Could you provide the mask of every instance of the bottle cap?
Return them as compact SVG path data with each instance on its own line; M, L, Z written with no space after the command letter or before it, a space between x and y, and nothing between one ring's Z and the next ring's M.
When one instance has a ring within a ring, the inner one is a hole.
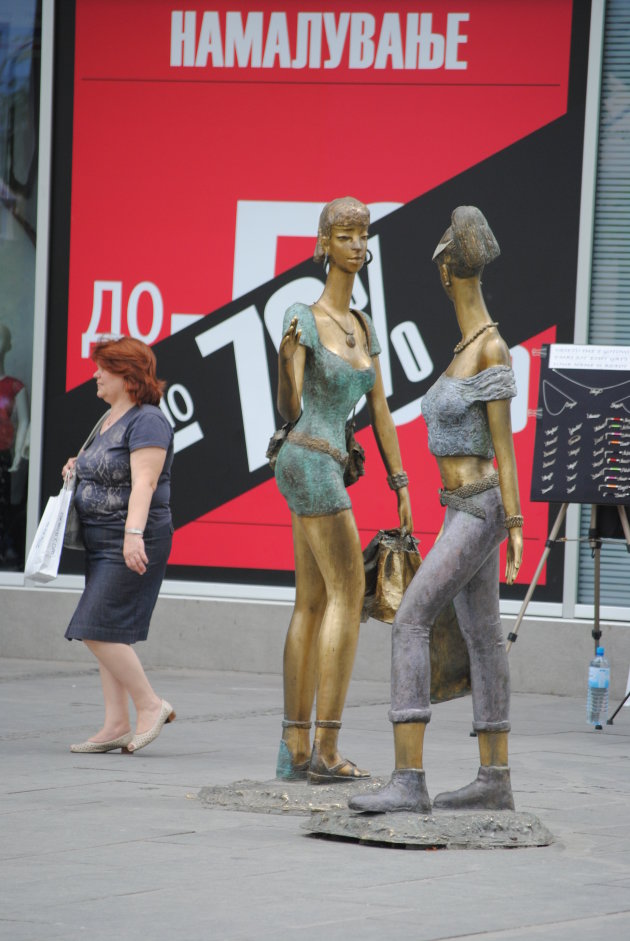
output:
M597 647L596 650L596 655L599 656L603 656L604 654L604 647Z

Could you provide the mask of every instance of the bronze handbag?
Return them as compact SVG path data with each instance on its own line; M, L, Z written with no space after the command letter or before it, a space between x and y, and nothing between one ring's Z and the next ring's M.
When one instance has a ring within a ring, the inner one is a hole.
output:
M280 449L287 436L294 426L296 422L287 422L271 436L266 453L266 457L269 463L271 469L275 474L275 466Z
M421 564L421 557L417 547L418 541L410 534L398 529L380 530L363 551L366 586L361 620L365 621L371 617L389 624L393 621L405 591Z
M361 620L366 621L370 617L391 624L399 607L406 589L420 567L422 562L415 538L399 529L379 531L363 552L366 582L366 590ZM439 613L430 631L431 702L436 703L466 695L471 690L470 669L468 651L460 631L453 603L449 601Z
M439 613L431 629L430 639L431 687L430 699L434 703L445 701L467 695L471 690L470 665L468 651L459 627L452 600Z
M357 482L359 478L365 474L365 452L363 448L356 439L354 434L355 426L354 411L353 416L347 421L345 430L346 448L348 455L348 459L344 471L343 478L346 488Z

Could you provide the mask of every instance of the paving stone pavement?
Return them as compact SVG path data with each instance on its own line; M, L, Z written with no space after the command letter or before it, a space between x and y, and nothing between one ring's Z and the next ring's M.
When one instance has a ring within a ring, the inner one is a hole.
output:
M202 788L245 780L269 781L273 777L282 711L281 677L273 675L175 670L150 671L156 690L174 704L178 717L151 746L134 756L70 754L69 743L87 738L101 723L101 697L97 670L88 659L78 664L0 659L0 941L145 941L304 941L475 939L479 941L579 941L596 936L618 941L630 938L630 709L623 709L612 726L598 733L586 725L584 701L550 695L514 695L512 705L511 768L517 811L535 814L556 838L551 846L512 850L409 850L322 839L304 832L301 816L241 812L205 806L198 796ZM478 764L476 741L470 737L470 699L436 705L426 739L425 767L430 794L460 786L475 777ZM391 727L386 718L389 689L384 683L352 683L341 737L342 752L380 777L390 774L393 757Z

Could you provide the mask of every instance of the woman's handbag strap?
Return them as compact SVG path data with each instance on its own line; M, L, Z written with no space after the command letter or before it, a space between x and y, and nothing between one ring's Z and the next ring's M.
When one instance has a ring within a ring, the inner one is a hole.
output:
M94 439L99 431L105 420L110 413L110 411L106 411L98 420L90 432L88 436L80 448L78 453L80 453L86 449L91 443Z

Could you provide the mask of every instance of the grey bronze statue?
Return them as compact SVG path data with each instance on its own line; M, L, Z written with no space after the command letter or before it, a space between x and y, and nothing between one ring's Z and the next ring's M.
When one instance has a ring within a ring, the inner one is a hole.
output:
M439 501L447 507L442 530L405 594L392 628L392 696L390 718L394 725L395 767L391 781L377 792L352 797L349 807L361 811L432 811L423 769L423 737L430 715L429 629L443 605L452 599L470 655L474 727L478 735L480 766L476 780L462 789L437 795L432 806L442 809L514 809L508 762L509 704L510 693L508 664L499 613L499 545L508 535L506 579L510 585L516 578L522 559L522 525L509 402L516 392L508 348L487 310L481 287L482 268L499 255L499 247L481 211L464 205L453 212L451 224L433 254L445 292L454 305L462 339L455 347L452 361L423 399L423 414L428 425L429 448L437 460L443 485Z
M388 408L378 361L380 347L369 316L350 308L355 276L366 261L369 215L368 207L348 196L325 205L320 218L315 259L329 266L324 292L314 305L294 304L285 315L284 334L279 351L278 410L285 420L297 422L279 451L275 469L277 483L291 510L296 572L296 601L284 649L284 721L276 774L286 780L306 778L313 784L351 781L370 776L338 753L339 729L356 650L364 591L364 568L359 535L343 480L346 461L345 423L360 397L365 393L376 440L388 474L395 480L400 524L411 532L413 526L409 495L403 471L395 427ZM316 721L312 749L310 740L311 714L316 698Z

